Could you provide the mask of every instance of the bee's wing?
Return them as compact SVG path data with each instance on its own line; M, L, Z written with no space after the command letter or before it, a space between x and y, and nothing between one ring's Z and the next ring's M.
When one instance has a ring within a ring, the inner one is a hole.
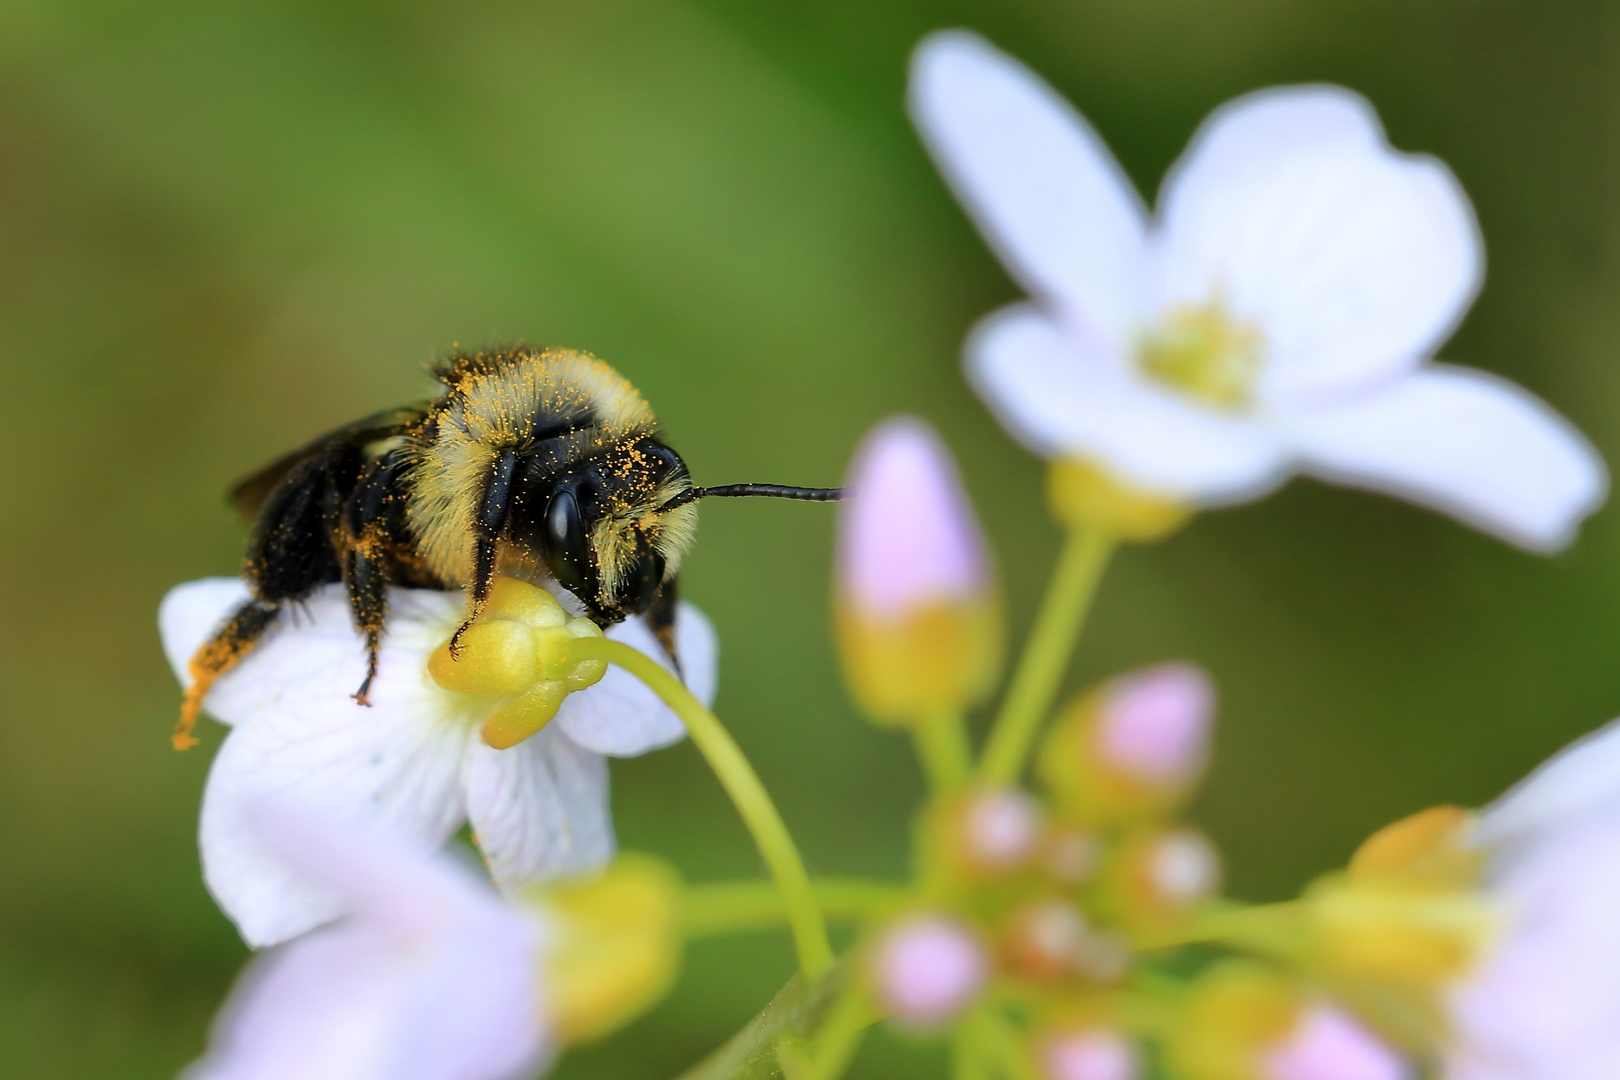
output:
M322 435L243 479L231 488L228 498L232 505L250 522L255 519L269 495L286 475L302 461L321 450L337 444L359 445L403 434L426 416L427 402L383 411Z

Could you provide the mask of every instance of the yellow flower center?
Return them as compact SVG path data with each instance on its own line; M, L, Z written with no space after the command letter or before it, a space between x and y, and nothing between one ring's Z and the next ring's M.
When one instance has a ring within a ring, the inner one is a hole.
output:
M1201 305L1173 308L1161 324L1146 335L1139 346L1138 361L1142 370L1153 378L1203 402L1221 409L1238 409L1248 404L1265 361L1263 336L1257 328L1234 319L1218 300Z
M570 655L569 642L580 638L603 637L602 630L586 618L570 617L547 591L525 582L505 577L497 579L481 619L462 635L458 657L451 658L448 639L429 657L428 674L444 689L498 699L498 705L480 730L484 742L497 749L506 749L537 733L554 717L567 695L598 682L606 672L606 660L582 660Z

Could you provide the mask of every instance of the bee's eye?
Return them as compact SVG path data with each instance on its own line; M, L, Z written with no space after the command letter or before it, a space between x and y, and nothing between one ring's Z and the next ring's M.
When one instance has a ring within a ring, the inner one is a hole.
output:
M551 499L546 512L544 534L546 561L558 583L564 588L579 595L585 586L589 573L589 555L583 523L576 499L570 491L558 491Z

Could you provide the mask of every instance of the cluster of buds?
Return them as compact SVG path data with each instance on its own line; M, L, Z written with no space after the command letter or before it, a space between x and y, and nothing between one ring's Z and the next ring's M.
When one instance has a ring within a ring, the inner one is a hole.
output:
M1156 1074L1180 1080L1402 1080L1428 1069L1456 1077L1598 1075L1580 1071L1495 1071L1505 1060L1591 1061L1587 1042L1612 1042L1576 997L1582 985L1612 986L1580 944L1600 937L1598 899L1620 901L1620 878L1592 853L1620 852L1620 802L1598 814L1620 768L1620 730L1576 748L1499 805L1480 813L1442 806L1399 821L1368 838L1344 870L1324 875L1292 902L1251 908L1219 897L1221 862L1211 840L1180 817L1206 770L1216 701L1211 680L1193 664L1169 663L1116 677L1059 708L1035 757L1035 790L997 782L988 764L973 765L962 734L960 770L930 770L935 789L919 820L916 879L856 951L876 1011L911 1031L949 1035L964 1075L1005 1075L1046 1080L1130 1080ZM954 470L936 436L912 420L879 426L856 459L840 554L841 644L854 698L879 724L959 729L998 660L986 613L999 611L990 559ZM1095 518L1098 507L1123 505L1096 474L1068 467L1053 478L1054 510ZM1145 504L1128 508L1129 539L1149 539L1174 525L1173 516ZM1525 981L1577 988L1558 995L1557 1013L1524 1013Z
M1016 1044L1020 1068L1049 1080L1127 1080L1139 1074L1144 1057L1130 987L1144 949L1190 924L1208 907L1220 883L1220 859L1205 836L1176 818L1204 772L1215 702L1209 678L1190 664L1167 664L1115 679L1063 708L1037 758L1041 793L985 781L964 770L956 783L939 784L920 821L918 882L903 912L874 930L861 953L876 1005L899 1024L917 1030L1002 1031L978 1041ZM843 661L854 699L876 723L917 728L954 724L982 697L999 665L999 598L988 552L955 470L936 436L916 420L881 424L856 455L841 535L837 602ZM1172 526L1169 519L1143 513L1143 534Z
M920 880L914 906L876 933L867 956L876 997L885 1012L906 1027L928 1029L953 1023L1006 1028L1031 1074L1047 1080L1128 1080L1141 1074L1143 1035L1131 985L1144 957L1162 939L1191 926L1208 910L1220 882L1220 865L1214 847L1200 832L1175 818L1203 769L1215 701L1207 678L1194 667L1174 663L1124 676L1082 697L1065 710L1038 757L1044 798L1019 788L966 788L937 796L923 818Z

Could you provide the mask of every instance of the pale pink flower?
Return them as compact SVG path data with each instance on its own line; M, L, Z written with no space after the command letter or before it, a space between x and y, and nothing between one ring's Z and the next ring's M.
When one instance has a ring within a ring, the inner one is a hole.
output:
M1308 1005L1286 1039L1264 1050L1260 1071L1265 1080L1402 1080L1413 1075L1410 1065L1393 1049L1352 1015L1330 1004L1319 1002Z
M537 914L512 907L456 860L433 851L419 838L370 822L323 816L294 802L260 799L243 808L243 820L264 851L331 903L340 920L254 958L215 1021L207 1055L188 1069L183 1080L510 1080L533 1076L549 1057L541 977L545 931Z

